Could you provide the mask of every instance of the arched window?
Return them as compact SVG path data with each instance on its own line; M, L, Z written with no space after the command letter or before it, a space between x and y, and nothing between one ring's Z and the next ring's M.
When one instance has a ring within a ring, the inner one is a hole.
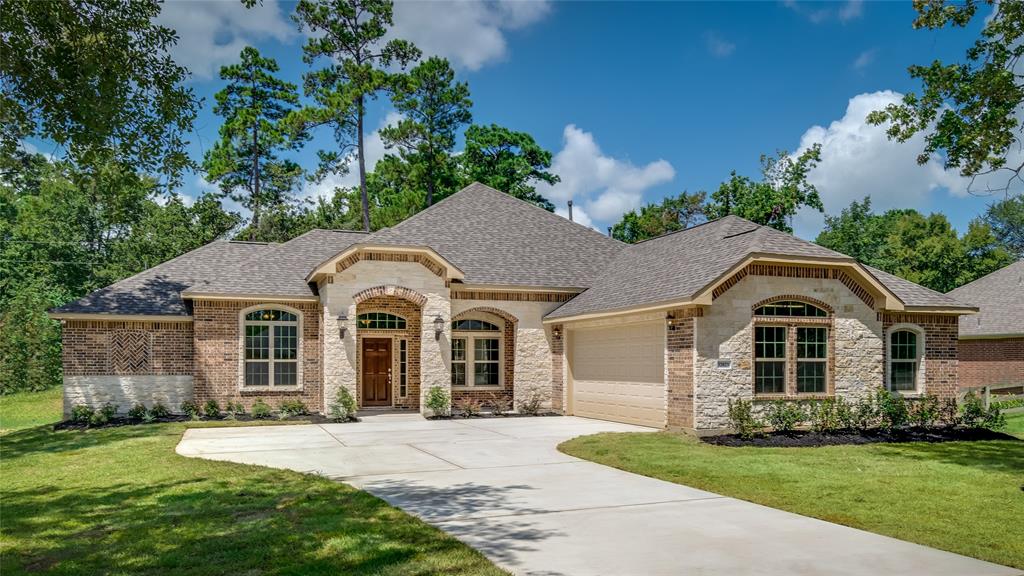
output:
M501 386L502 333L499 326L491 322L475 319L465 319L452 322L452 387L495 386Z
M828 392L828 349L830 338L830 327L828 321L819 320L829 316L827 311L817 306L801 301L781 300L754 308L755 323L754 330L754 394L824 394Z
M357 320L357 327L361 329L400 330L406 329L406 319L389 313L377 312L370 312L358 315Z
M824 310L808 303L797 301L779 301L761 306L754 310L754 315L759 316L809 317L827 317L828 313Z
M298 387L299 322L296 314L285 310L269 308L250 311L244 316L244 375L243 384L247 387Z
M893 391L916 391L918 387L918 368L920 360L919 347L919 337L917 333L908 329L901 329L890 332L889 351L889 388Z

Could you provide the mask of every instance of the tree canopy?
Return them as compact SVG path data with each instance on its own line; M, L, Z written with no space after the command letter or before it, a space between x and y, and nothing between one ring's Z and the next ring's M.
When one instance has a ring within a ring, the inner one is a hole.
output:
M685 229L704 220L706 194L702 192L691 194L684 191L677 196L667 196L659 203L648 204L639 209L628 212L623 216L622 220L613 226L611 232L612 237L627 243L635 243L671 232Z

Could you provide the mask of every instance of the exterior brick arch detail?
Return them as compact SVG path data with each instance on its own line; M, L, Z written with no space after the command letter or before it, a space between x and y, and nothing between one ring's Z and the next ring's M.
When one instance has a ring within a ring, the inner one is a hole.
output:
M463 311L451 319L456 321L465 317L470 316L476 313L489 313L500 317L506 321L514 324L518 324L518 318L506 311L498 308L482 306L484 307L476 307Z
M482 390L474 390L470 388L452 389L452 396L453 404L465 400L474 399L486 405L492 402L494 396L504 397L510 405L514 403L515 375L515 361L517 338L518 318L510 313L499 308L484 306L470 308L452 317L452 322L479 314L489 314L500 318L505 321L502 334L503 356L502 369L504 373L504 383L501 390L486 389Z
M803 302L815 306L824 310L830 315L834 315L834 310L832 306L820 300L801 295L776 295L757 302L751 308L752 312L760 307L782 301L794 301Z
M380 285L363 290L353 295L353 301L357 305L371 298L383 296L393 296L407 300L421 307L427 302L427 297L413 290L401 286L389 285Z

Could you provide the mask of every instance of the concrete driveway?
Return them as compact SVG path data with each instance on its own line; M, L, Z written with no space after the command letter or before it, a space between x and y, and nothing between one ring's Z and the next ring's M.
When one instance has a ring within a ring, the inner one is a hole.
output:
M495 563L517 574L582 576L602 574L675 575L855 575L1013 575L1019 571L973 559L594 464L558 452L556 446L567 438L600 432L650 431L642 427L571 417L484 419L465 421L427 421L416 415L377 415L352 424L189 429L176 449L182 455L296 470L324 475L360 487L452 534L486 554Z

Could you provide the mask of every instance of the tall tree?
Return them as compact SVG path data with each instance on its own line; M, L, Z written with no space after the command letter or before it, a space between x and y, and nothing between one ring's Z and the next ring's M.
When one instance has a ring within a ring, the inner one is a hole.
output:
M559 182L559 177L547 170L551 167L552 156L550 152L541 148L528 133L518 132L493 124L488 126L472 125L465 132L465 151L458 157L464 183L477 181L521 199L535 204L550 211L554 211L554 205L535 190L534 185L538 182L553 184Z
M248 232L250 241L260 238L262 212L287 202L302 171L296 163L278 158L278 151L298 148L303 138L284 129L282 122L298 103L297 86L276 77L279 67L274 59L263 57L254 47L244 47L240 55L240 62L220 68L220 78L228 82L227 86L216 94L214 112L224 118L217 143L204 157L203 165L209 181L218 184L222 194L231 198L252 212L252 222Z
M432 57L412 68L409 74L395 77L392 100L396 110L404 116L396 126L389 126L381 130L382 139L388 147L398 147L403 158L417 167L417 175L426 189L426 206L432 205L439 187L454 187L455 179L451 154L455 146L457 133L460 127L471 122L472 118L468 84L454 81L454 72L447 59Z
M1024 76L1021 72L1021 60L1024 55L1024 3L1016 1L966 0L951 2L944 0L914 0L914 6L918 13L913 25L918 29L938 30L948 26L965 27L975 18L981 6L993 6L991 13L985 14L981 37L967 50L964 62L947 64L938 59L927 65L909 66L909 75L922 81L922 94L907 93L900 104L892 104L869 115L868 120L875 124L889 124L889 138L905 142L919 132L926 132L926 147L917 159L920 164L926 163L938 152L942 152L945 168L957 168L963 176L972 177L972 189L981 191L1010 190L1014 183L1023 184L1024 157L1009 157L1022 148L1021 108L1024 103ZM974 186L973 178L999 172L1006 172L1005 185Z
M989 206L984 214L983 219L990 227L994 235L1004 248L1018 259L1024 259L1024 196L1015 196L995 203Z
M178 40L174 30L154 24L162 4L148 0L3 0L0 11L0 155L15 156L26 138L37 138L57 143L70 159L81 165L96 165L111 158L136 170L167 175L170 186L177 182L182 170L192 165L186 153L184 135L190 130L199 104L192 90L183 86L189 71L173 62L168 52Z
M318 152L320 165L317 176L323 179L327 174L346 172L354 138L358 164L364 230L370 231L369 199L366 186L365 137L364 124L367 102L390 84L391 76L386 70L395 63L402 69L420 57L420 51L409 42L397 39L384 42L384 38L392 24L393 6L391 0L299 0L294 18L302 31L307 29L311 36L303 48L303 59L308 65L323 57L329 62L325 67L304 75L305 92L315 100L317 106L305 109L296 117L295 124L303 129L327 125L333 129L339 150Z
M626 213L621 221L613 226L611 233L612 237L624 242L635 243L671 232L685 229L701 221L704 216L704 203L706 194L702 192L691 194L684 191L677 196L667 196L659 203L652 203L642 207L638 213L636 210Z
M902 217L907 211L891 210L883 214L876 214L871 210L871 198L866 196L862 202L854 201L838 215L825 215L825 227L815 240L818 244L852 257L863 263L878 267L885 267L879 258L887 241L889 231L893 229L895 221Z
M718 190L712 193L706 211L709 218L719 218L731 214L787 232L792 232L790 220L801 206L823 211L823 206L816 187L807 181L808 172L815 167L820 158L820 145L816 144L795 158L784 152L779 152L777 157L761 156L762 181L756 181L733 171L729 180L721 184Z

